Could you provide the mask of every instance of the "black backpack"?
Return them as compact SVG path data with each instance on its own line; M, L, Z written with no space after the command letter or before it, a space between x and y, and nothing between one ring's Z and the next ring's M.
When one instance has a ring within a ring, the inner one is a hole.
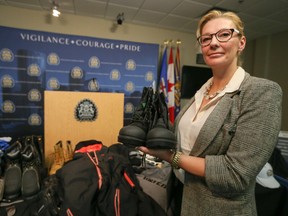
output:
M122 216L139 216L143 215L148 216L159 216L166 215L164 211L159 204L143 191L134 172L129 159L129 150L124 145L117 143L107 147L98 142L96 148L87 147L86 143L85 149L94 149L93 151L83 152L77 143L76 147L77 151L72 161L70 161L57 171L56 176L59 181L60 189L58 189L61 196L57 198L57 201L61 200L58 210L58 215L62 216ZM50 216L55 214L46 214ZM94 145L92 141L90 145Z

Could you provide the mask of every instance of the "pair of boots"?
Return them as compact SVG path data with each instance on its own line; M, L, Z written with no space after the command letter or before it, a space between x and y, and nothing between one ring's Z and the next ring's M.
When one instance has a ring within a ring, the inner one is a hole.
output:
M73 159L73 154L72 145L70 140L67 140L66 145L66 149L64 149L63 145L61 140L54 145L53 161L51 166L49 170L49 175L51 175L55 174L58 169L62 168L62 167L66 161L67 162Z
M154 92L153 87L144 87L143 90L139 106L138 105L132 116L132 123L120 129L118 137L118 141L129 147L144 146L149 148L160 149L174 149L176 146L176 138L173 132L170 130L168 114L168 108L166 103L164 94L162 93Z
M23 145L21 142L17 141L10 146L5 150L5 156L6 167L4 173L4 199L12 200L22 195L22 197L26 199L33 198L40 190L40 175L41 163L39 155L34 145L30 144Z

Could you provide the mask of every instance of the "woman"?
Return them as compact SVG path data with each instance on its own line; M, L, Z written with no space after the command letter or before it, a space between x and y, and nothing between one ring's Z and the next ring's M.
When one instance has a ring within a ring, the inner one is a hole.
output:
M176 152L161 150L149 149L142 146L139 150L170 162L174 168L176 176L184 183L182 202L181 215L193 216L216 215L257 215L254 192L256 177L269 158L276 144L281 124L281 112L282 92L280 86L274 82L264 79L252 77L240 67L239 56L245 47L246 41L243 24L239 17L233 12L222 12L214 10L203 16L199 22L197 33L197 39L201 47L204 59L207 65L211 67L214 76L206 82L180 112L175 122L175 131L178 141L178 147ZM184 170L184 178L181 177L181 170Z

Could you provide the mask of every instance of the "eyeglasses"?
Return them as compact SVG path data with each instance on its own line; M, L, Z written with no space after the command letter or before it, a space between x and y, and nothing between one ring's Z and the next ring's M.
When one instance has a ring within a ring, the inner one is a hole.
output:
M233 29L234 28L230 29L222 29L217 32L213 34L208 34L202 35L197 38L197 40L201 46L207 46L211 43L213 36L214 34L216 38L219 42L225 42L229 41L232 37L234 32L237 32L235 33L240 34L240 33L237 29Z

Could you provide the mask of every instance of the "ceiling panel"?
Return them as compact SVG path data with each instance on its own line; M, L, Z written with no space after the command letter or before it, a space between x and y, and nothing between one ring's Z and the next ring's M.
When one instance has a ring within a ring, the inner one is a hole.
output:
M252 14L259 17L266 17L270 15L279 12L277 11L282 11L283 9L288 7L288 3L284 2L280 0L263 0L261 1L260 1L254 5L244 10L243 11L243 12L248 14ZM288 14L287 15L288 17Z
M145 1L146 0L105 0L103 1L108 3L109 1L109 4L112 3L124 6L126 6L140 8L141 6Z
M237 12L242 12L249 8L253 7L255 5L264 0L247 0L243 1L231 0L223 0L216 5L217 7L232 11Z
M145 23L153 23L157 24L167 15L164 13L156 12L154 11L142 10L137 13L138 14L134 17L134 21L138 22L139 21Z
M75 14L79 15L84 16L87 14L88 14L91 16L100 17L104 17L105 13L106 3L104 2L97 2L87 1L86 4L81 4L80 0L79 2L78 0L76 4L75 2Z
M182 0L168 0L170 1L164 0L156 0L158 1L152 0L146 0L142 6L142 9L144 9L162 12L167 13L171 12L174 8L182 2Z
M60 7L61 16L65 16L65 14L73 14L91 17L100 17L109 20L115 20L119 13L124 13L124 19L123 26L126 23L135 23L148 26L153 26L159 28L163 28L195 34L198 18L205 12L213 8L221 8L225 10L231 10L236 12L244 20L247 40L251 40L266 35L284 31L288 31L288 0L56 0ZM43 10L46 14L52 7L51 0L0 0L0 6L4 5L8 6L26 8L34 10Z
M288 24L288 9L286 8L285 10L285 8L281 11L282 10L278 10L281 12L277 12L271 15L271 14L267 16L267 18L273 20L278 21L282 23L283 23L283 22Z
M116 20L117 15L120 13L124 13L125 15L124 19L128 22L128 21L132 22L134 18L138 11L138 8L134 7L127 7L117 4L109 4L109 7L107 7L106 15L105 18L110 19L114 19Z
M188 1L184 1L176 7L171 13L171 14L176 15L187 17L191 19L194 18L201 16L202 14L211 8L211 6L197 3L197 2Z
M162 25L168 27L172 27L178 29L182 27L186 24L192 20L190 19L189 19L182 17L173 15L169 15L163 19L160 23Z

